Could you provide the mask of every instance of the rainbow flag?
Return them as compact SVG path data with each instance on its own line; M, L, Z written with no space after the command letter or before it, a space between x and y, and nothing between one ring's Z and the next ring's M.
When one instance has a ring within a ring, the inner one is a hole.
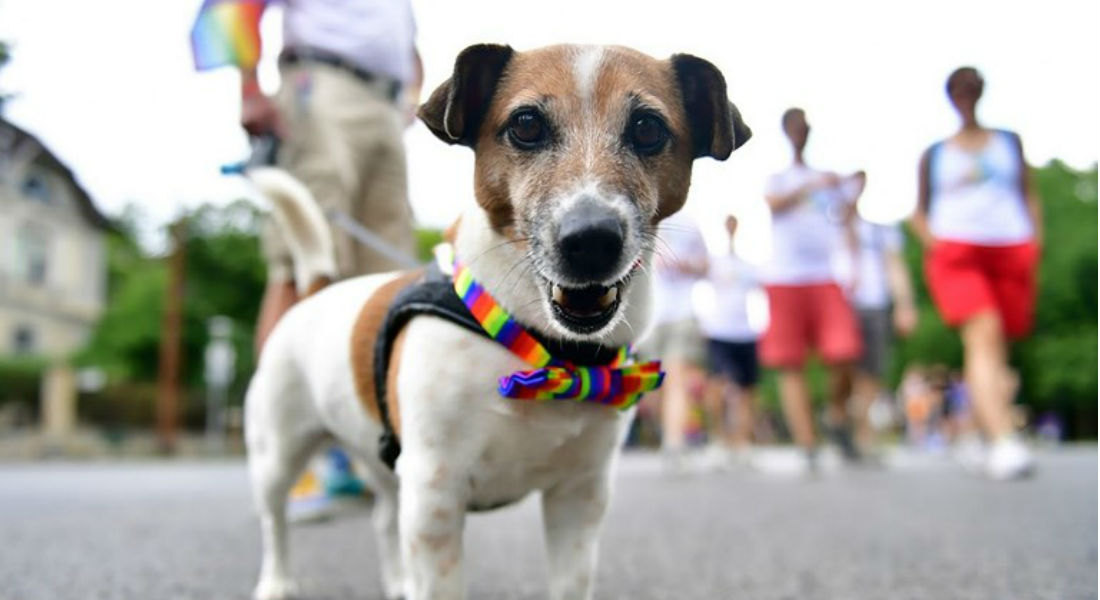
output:
M228 65L233 65L247 69L254 68L259 61L261 50L259 27L263 12L270 0L204 0L191 31L191 42L196 70L205 70Z

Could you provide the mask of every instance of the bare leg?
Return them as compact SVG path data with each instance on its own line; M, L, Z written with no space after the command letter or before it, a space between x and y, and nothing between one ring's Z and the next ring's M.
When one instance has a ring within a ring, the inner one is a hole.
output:
M795 442L805 450L812 450L816 443L810 403L810 394L806 380L801 368L783 368L779 375L779 388L783 410L787 423Z
M843 363L829 366L827 415L832 425L840 427L846 425L849 421L848 403L852 393L853 367L848 363Z
M662 427L662 449L669 451L678 451L684 448L690 401L689 387L690 381L689 377L691 370L690 366L682 360L673 360L666 364L666 376L662 392L662 409L661 413Z
M730 396L732 385L725 377L719 376L708 377L704 398L704 403L708 417L706 421L708 442L712 444L728 444L730 434L728 417L725 409Z
M737 388L734 400L735 405L734 410L736 420L729 439L731 445L738 448L748 447L753 442L756 415L757 397L757 390L754 385L742 388Z
M265 288L255 333L254 347L256 356L259 356L266 340L277 323L281 318L298 300L296 288L293 281L282 281L280 282L269 282Z
M607 508L609 496L607 474L601 473L573 484L557 487L545 492L542 497L543 514L549 566L551 600L589 600L592 596L597 558L598 538L601 524Z
M1010 400L1008 383L1007 350L1006 343L999 317L995 312L989 311L975 316L963 324L961 331L964 348L964 370L966 383L972 398L976 416L990 438L996 439L1012 433L1014 428L1010 412Z
M878 378L865 372L857 372L853 384L853 408L854 412L853 419L855 427L856 440L862 448L872 448L876 442L874 432L871 426L869 415L871 406L878 397L881 389Z

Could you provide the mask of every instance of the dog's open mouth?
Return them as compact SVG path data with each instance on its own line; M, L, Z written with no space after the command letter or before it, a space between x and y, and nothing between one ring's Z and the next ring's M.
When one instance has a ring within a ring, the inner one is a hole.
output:
M576 288L565 287L557 284L550 284L550 302L555 318L567 328L578 333L591 333L601 330L613 319L619 308L622 290L626 280L621 280L610 286L592 285Z

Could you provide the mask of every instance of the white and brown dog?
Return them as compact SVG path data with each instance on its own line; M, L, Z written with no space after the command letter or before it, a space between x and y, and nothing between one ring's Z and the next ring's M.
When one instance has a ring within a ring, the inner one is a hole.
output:
M399 331L384 373L386 398L375 398L374 349L391 299L418 276L398 273L359 277L328 286L290 310L271 335L247 394L246 428L251 478L262 524L263 562L255 597L270 600L294 594L287 570L285 496L309 456L323 440L334 438L363 461L375 501L372 518L380 549L382 582L387 598L463 598L462 534L465 512L516 502L535 490L541 493L552 599L591 597L600 526L608 506L612 465L633 412L574 402L528 402L502 398L495 389L499 377L531 368L498 343L434 316L416 316ZM526 328L542 337L615 347L631 343L648 328L650 287L648 274L658 221L680 209L687 196L693 159L707 155L722 160L751 136L728 98L723 76L710 62L685 54L661 61L624 47L558 46L517 53L507 46L477 45L457 57L452 78L437 89L418 114L433 133L447 143L470 146L476 153L476 205L460 219L454 241L455 252L486 290ZM305 288L334 274L330 235L307 190L282 173L267 171L252 176L276 205L275 215L291 237L299 282ZM379 456L379 439L389 421L403 449L393 470Z

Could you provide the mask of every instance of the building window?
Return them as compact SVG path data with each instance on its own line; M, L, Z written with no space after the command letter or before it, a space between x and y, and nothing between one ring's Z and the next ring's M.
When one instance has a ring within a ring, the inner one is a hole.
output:
M48 237L45 230L41 227L30 224L20 229L16 237L18 268L25 281L32 285L43 286L47 283L49 250Z
M13 335L12 347L15 354L30 354L35 352L35 337L34 332L29 326L21 325L16 328Z
M29 199L44 204L52 204L53 199L51 182L45 174L32 171L27 174L22 183L21 188L22 194Z

